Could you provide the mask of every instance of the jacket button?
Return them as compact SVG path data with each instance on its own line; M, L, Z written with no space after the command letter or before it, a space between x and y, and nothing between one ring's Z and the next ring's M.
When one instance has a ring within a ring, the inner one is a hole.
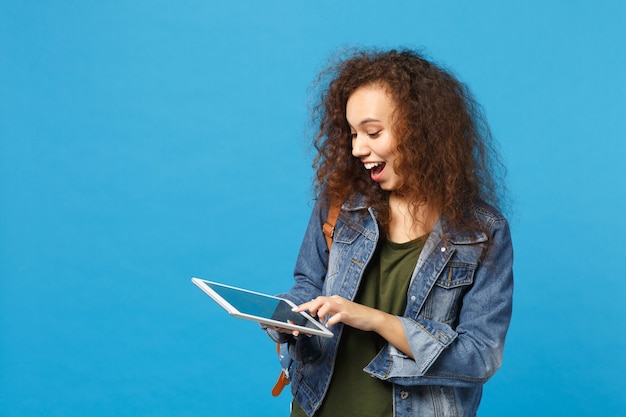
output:
M445 252L446 250L445 246L444 248L443 246L441 249L441 252Z
M411 296L411 301L415 301L416 300L416 296L412 295L414 296Z
M400 396L401 399L404 400L408 398L409 397L409 393L406 391L401 391Z

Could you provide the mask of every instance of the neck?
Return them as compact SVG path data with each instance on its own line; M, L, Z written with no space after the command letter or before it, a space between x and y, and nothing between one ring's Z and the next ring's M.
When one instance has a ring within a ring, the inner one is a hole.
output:
M420 205L411 210L411 202L404 198L398 196L392 192L389 197L390 220L387 232L388 238L393 241L399 243L407 242L429 233L432 229L438 218L438 213L426 204Z

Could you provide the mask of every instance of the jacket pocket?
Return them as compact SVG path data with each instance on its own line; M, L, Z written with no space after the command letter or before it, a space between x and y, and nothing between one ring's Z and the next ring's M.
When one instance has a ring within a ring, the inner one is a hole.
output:
M352 244L361 233L357 230L344 224L342 224L339 229L335 231L334 242L332 243L337 243Z
M476 265L458 262L451 262L442 271L425 302L420 316L429 319L445 323L455 328L458 317L458 312L464 295L469 289L473 283Z
M347 260L353 259L358 256L361 249L357 250L354 249L354 243L364 235L357 229L341 223L335 231L329 261L328 269L326 277L325 289L327 294L337 293L338 289L333 281L341 272L345 272L344 265ZM352 266L348 263L348 267Z
M452 289L457 287L471 285L473 282L474 273L476 266L472 264L455 262L451 262L444 270L436 282L436 285L445 289Z

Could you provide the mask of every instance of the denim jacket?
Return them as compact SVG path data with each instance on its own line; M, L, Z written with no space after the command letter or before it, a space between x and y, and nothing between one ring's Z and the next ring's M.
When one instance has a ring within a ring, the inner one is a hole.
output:
M513 275L512 270L513 254L509 228L506 219L489 207L481 206L474 210L485 231L459 231L451 228L443 217L438 220L427 240L413 272L407 295L407 306L401 320L414 360L388 343L363 370L372 376L393 383L393 404L395 417L420 416L475 416L481 398L483 385L501 366L504 343L512 312ZM290 292L282 295L298 305L320 295L337 295L354 300L367 265L373 255L380 235L374 210L365 206L363 197L356 197L344 203L335 227L332 248L329 255L322 230L328 208L318 201L310 219L295 268L295 283ZM281 342L289 342L289 351L294 360L290 369L292 394L309 417L320 407L329 385L344 324L338 323L330 329L336 335L332 338L282 335L270 331L270 336Z

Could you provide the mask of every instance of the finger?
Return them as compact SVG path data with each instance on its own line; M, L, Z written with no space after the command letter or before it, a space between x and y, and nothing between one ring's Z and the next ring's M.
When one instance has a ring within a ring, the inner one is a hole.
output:
M292 309L294 312L298 312L309 311L312 315L316 315L319 305L320 299L325 297L319 297L315 298L310 301L302 304Z
M294 329L291 329L289 330L293 336L297 336L301 333L299 331ZM290 320L286 321L290 324L294 324L294 322Z
M333 326L333 325L343 321L342 320L343 316L342 313L338 313L331 315L327 321L326 322L326 326L329 327Z
M289 333L295 336L297 336L297 334L293 334L297 332L297 330L290 329L281 327L273 326L269 327L274 330L278 331L282 333Z
M292 311L296 312L300 312L308 310L310 302L305 302L307 303L304 303L292 308Z
M317 313L318 317L322 318L325 320L329 319L332 315L336 313L340 310L340 306L331 299L329 298L322 304L318 308Z

